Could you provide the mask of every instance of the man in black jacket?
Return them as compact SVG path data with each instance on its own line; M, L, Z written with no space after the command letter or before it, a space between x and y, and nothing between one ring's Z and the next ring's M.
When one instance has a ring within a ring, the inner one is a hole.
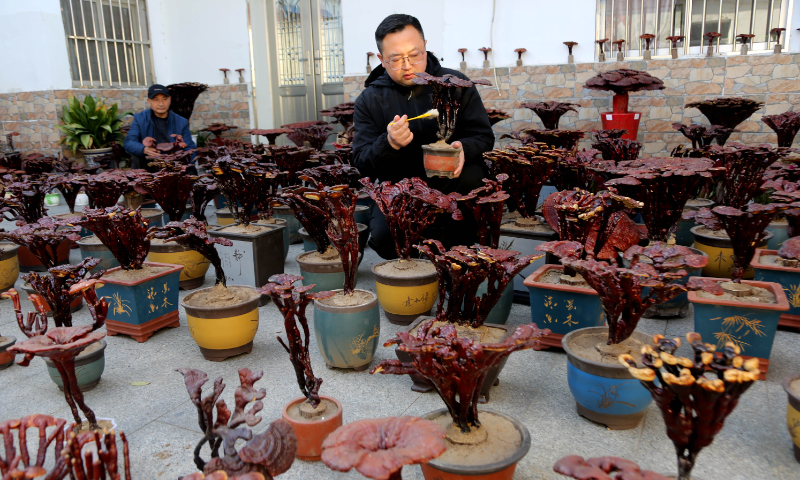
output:
M438 177L427 178L423 164L422 145L437 142L437 124L435 119L422 119L408 122L407 119L424 113L432 108L432 88L427 85L417 85L413 83L414 74L424 72L440 77L448 73L467 80L463 73L442 67L434 55L426 50L426 41L419 21L414 16L394 14L383 20L375 32L381 65L372 71L365 83L365 90L356 98L354 119L353 162L363 175L375 180L397 182L405 178L420 177L431 187L446 193L455 192L465 194L481 185L487 172L482 153L493 149L494 137L485 108L475 86L464 90L454 133L448 141L455 148L462 147L463 151L453 179ZM457 222L444 215L425 233L425 237L439 239L448 247L455 245L472 245L477 237L474 217L463 208L464 220ZM384 260L398 257L383 214L375 207L372 212L370 245Z

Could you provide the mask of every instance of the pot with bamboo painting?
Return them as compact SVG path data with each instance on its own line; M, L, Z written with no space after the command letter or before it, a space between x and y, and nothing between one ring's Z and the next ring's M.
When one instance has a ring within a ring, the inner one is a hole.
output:
M755 280L780 284L786 294L790 309L785 313L781 314L778 325L800 329L800 259L796 258L800 255L797 247L800 243L800 237L795 237L784 243L780 250L757 250L751 264L755 271Z

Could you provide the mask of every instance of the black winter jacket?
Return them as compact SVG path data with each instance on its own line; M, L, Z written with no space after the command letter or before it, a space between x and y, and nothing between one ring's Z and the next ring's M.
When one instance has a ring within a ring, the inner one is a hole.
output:
M393 149L387 139L387 125L398 115L406 114L410 118L424 113L432 108L432 88L427 85L405 87L394 82L380 65L369 76L365 83L365 90L355 99L353 154L353 162L363 176L386 181L398 182L404 178L417 177L426 179L421 146L437 142L437 125L435 119L427 118L410 122L409 126L414 136L410 144L398 150ZM476 164L486 171L483 153L492 149L495 141L486 110L475 86L464 90L454 132L448 142L458 141L462 143L465 155L465 165ZM463 79L468 79L463 73L442 67L434 55L428 52L426 72L435 76L451 74Z

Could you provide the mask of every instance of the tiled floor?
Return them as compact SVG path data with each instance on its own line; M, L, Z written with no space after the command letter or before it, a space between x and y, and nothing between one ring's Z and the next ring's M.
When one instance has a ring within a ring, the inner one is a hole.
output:
M229 406L238 382L237 369L243 367L264 371L264 378L255 385L268 389L258 432L279 416L283 405L300 394L287 355L274 337L282 334L282 322L276 307L272 303L260 308L260 324L252 353L218 363L205 361L190 336L182 309L180 328L161 330L142 345L125 336L108 337L105 372L99 385L85 396L88 405L101 417L112 417L129 438L134 479L173 479L196 471L191 454L200 437L196 411L184 388L182 376L174 370L186 366L206 371L211 379L222 375L228 386L223 395ZM555 460L570 453L585 456L615 455L635 460L645 468L668 474L676 472L674 447L667 437L659 409L652 404L643 422L635 430L611 431L578 416L566 380L566 358L563 353L526 351L511 355L487 406L520 419L531 432L533 446L518 466L514 479L563 479L551 471ZM767 382L759 382L745 394L713 444L700 453L694 472L697 478L711 480L800 479L800 467L793 458L791 440L785 426L786 396L779 381L800 369L800 332L778 331ZM324 381L320 393L338 398L344 406L344 422L386 416L419 415L444 406L435 393L412 393L409 378L389 375L370 376L368 372L326 369L318 352L312 348L313 368ZM48 377L42 361L36 358L27 369L16 365L0 372L0 420L36 413L45 413L67 419L71 418L63 396ZM280 479L310 479L363 478L358 473L335 473L320 463L297 461ZM682 336L693 327L691 318L668 321L644 319L638 329L643 332ZM9 301L0 301L0 333L21 337ZM380 259L368 248L359 272L358 287L374 291L374 283L369 267ZM530 306L514 305L507 324L518 325L531 321ZM299 274L294 257L302 251L302 245L292 245L285 267L287 272ZM381 344L399 330L382 317ZM395 358L392 349L379 346L373 365L385 358ZM75 325L88 324L88 311L84 308L73 316ZM408 467L403 470L407 479L422 479L419 467ZM213 271L209 271L204 286L213 285ZM54 207L50 213L64 213L64 207ZM79 250L71 251L72 260L79 260ZM150 382L145 386L131 386L138 381ZM23 301L24 309L30 309L30 302ZM1 227L14 228L8 221Z

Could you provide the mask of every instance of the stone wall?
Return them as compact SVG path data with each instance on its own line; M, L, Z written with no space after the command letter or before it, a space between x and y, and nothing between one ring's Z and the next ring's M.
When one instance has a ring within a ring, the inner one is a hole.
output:
M486 106L506 111L513 117L494 126L497 139L504 133L526 127L533 122L537 128L543 128L538 116L528 109L519 107L524 102L552 100L579 104L578 112L569 112L561 119L560 128L587 130L602 129L599 113L610 110L611 93L584 89L584 83L599 72L623 68L629 68L646 71L664 81L666 90L631 94L629 110L642 113L638 139L643 143L643 155L665 156L675 147L689 141L671 127L673 122L709 124L706 118L696 109L683 107L688 103L724 96L742 96L765 103L764 108L738 127L738 132L731 135L730 140L746 143L775 143L777 138L773 131L759 120L762 116L800 109L800 54L723 56L681 59L532 66L490 69L469 69L465 72L471 79L486 78L500 88L477 86ZM366 76L347 76L344 80L345 101L353 101L363 89ZM591 139L584 139L579 146L589 148Z
M58 144L62 137L60 132L55 126L59 124L63 106L67 104L70 94L82 100L88 94L106 99L107 103L117 102L119 110L137 112L147 108L146 96L147 90L142 88L131 89L89 89L55 90L0 94L0 133L5 134L16 131L21 134L13 139L15 147L23 152L38 151L48 155L57 155L63 148ZM247 83L226 85L212 86L197 98L189 127L194 131L212 123L224 123L237 126L241 129L250 129L249 94ZM64 150L65 155L71 155L71 151Z

